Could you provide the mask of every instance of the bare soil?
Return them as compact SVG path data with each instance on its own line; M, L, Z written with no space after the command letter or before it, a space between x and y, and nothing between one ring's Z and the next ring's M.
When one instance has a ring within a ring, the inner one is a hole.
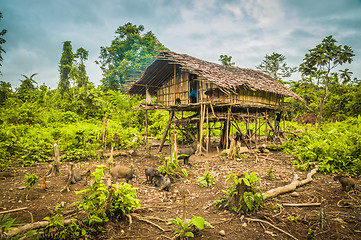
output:
M131 224L127 221L117 221L107 224L106 231L95 238L100 239L172 239L174 235L173 226L168 223L168 219L182 218L183 213L182 194L186 192L186 215L189 219L193 215L202 217L212 224L215 228L206 228L198 233L194 239L293 239L274 227L276 227L290 234L297 239L361 239L361 220L360 195L359 191L348 193L342 191L340 183L333 180L333 175L317 173L313 177L312 182L299 188L294 193L287 193L266 201L262 209L244 216L231 212L219 209L213 203L224 196L222 190L226 190L231 184L224 181L228 174L246 171L250 174L253 170L261 180L261 188L263 192L276 187L283 186L293 181L296 174L299 179L305 179L308 172L301 171L291 164L293 156L279 152L255 153L245 154L246 158L234 160L219 157L215 149L204 156L191 156L190 160L191 166L183 166L182 162L180 167L188 169L189 177L175 179L169 192L161 191L157 188L145 182L144 170L146 166L158 167L159 163L156 153L156 149L152 149L152 157L146 157L143 149L138 149L127 156L120 156L115 158L116 164L125 165L133 163L140 177L133 182L142 206L136 213L154 224L134 218ZM26 210L12 212L11 217L16 218L23 224L42 220L47 216L51 216L55 206L61 203L70 210L75 208L73 204L78 196L75 192L88 187L84 185L84 180L71 186L69 192L60 190L64 188L67 175L68 163L61 163L61 176L51 177L47 181L48 190L42 189L39 181L29 190L23 188L26 173L35 173L41 178L48 172L49 164L39 164L35 167L14 167L8 172L0 172L0 211L6 211L27 206ZM320 203L323 198L326 203L324 208L327 222L322 230L320 222L320 207L279 207L284 203ZM215 178L215 185L210 188L201 188L195 180L204 175L207 161L209 165L209 171ZM74 166L81 172L86 169L88 162L79 162ZM261 219L272 224L249 221L245 218ZM269 169L273 169L274 180L266 176ZM164 148L163 153L169 155L169 148ZM356 190L360 188L360 180L357 180ZM105 164L106 160L96 162L96 164ZM226 235L219 235L222 229Z

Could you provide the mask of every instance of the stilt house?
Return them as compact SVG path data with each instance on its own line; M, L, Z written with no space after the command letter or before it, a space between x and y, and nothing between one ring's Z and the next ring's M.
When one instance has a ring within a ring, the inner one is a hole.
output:
M267 112L284 111L282 104L284 96L292 97L299 101L303 101L303 99L273 78L259 71L230 66L222 65L201 60L185 54L180 54L169 51L161 51L157 57L144 71L140 79L134 83L132 87L128 90L128 94L139 94L146 95L148 99L152 96L157 96L156 106L145 106L144 109L161 109L170 111L170 123L174 115L174 111L194 111L198 113L198 116L185 119L178 119L172 122L178 124L182 124L196 122L200 125L197 141L202 142L202 128L204 121L207 121L207 130L208 128L208 122L223 121L226 137L226 142L223 146L227 148L230 123L233 120L244 120L248 121L261 118L267 121ZM208 112L211 112L210 117Z

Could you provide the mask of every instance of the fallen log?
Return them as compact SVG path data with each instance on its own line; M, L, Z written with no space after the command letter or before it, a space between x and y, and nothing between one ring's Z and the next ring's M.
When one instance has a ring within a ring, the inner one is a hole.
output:
M12 229L5 233L7 238L11 238L15 236L20 234L24 234L29 231L32 230L46 227L49 223L49 221L38 221L40 222L36 222L29 224L27 224L18 228ZM61 220L61 221L64 225L64 226L69 224L73 221L77 221L73 219L68 219L66 220Z
M313 180L312 177L318 170L318 166L317 166L310 172L309 172L306 179L299 181L300 180L295 180L289 184L285 186L284 186L269 190L270 191L265 192L263 196L264 200L269 199L267 198L272 198L281 194L287 193L288 192L293 191L298 187L306 184L312 181Z

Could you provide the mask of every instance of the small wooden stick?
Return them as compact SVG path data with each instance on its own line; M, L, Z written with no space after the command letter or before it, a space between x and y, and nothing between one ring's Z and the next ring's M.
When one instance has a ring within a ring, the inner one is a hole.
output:
M143 221L156 227L162 231L164 232L165 230L163 228L156 224L144 218L143 218L137 214L133 214L135 213L131 214L131 216L132 216L139 220L139 221ZM129 214L128 216L130 216Z
M6 214L7 213L19 211L27 209L29 207L22 207L24 208L13 209L5 211L0 212L0 214Z
M296 203L284 203L281 205L291 207L306 207L315 206L319 206L322 204L320 203L298 203L300 204Z
M296 240L298 240L297 238L292 235L281 229L266 221L258 219L249 218L245 218L246 220L251 221L265 223L271 226L281 232L284 233L290 237Z

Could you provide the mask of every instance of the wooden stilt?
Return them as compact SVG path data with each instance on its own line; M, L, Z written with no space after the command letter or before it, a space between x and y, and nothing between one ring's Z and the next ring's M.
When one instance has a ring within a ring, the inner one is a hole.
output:
M199 145L201 146L199 146L197 151L199 154L202 153L203 143L203 127L205 111L205 105L203 104L201 104L200 120L199 125Z
M229 143L230 127L230 119L231 107L228 107L227 119L226 126L226 149L230 148L229 147Z
M266 142L266 146L268 142L268 123L267 125L268 119L268 113L266 109L265 118L265 130Z
M209 110L207 106L206 109L206 126L207 130L206 137L207 135L206 147L206 151L208 155L210 141L209 126L209 113L208 109Z
M286 124L285 119L285 114L284 111L282 115L283 123L283 131L287 130L286 129L286 125L285 127Z
M257 115L257 111L256 113L256 118L254 120L254 142L256 146L256 148L258 148L257 139L257 126L258 122Z
M192 139L194 141L199 145L203 147L201 148L205 151L207 150L201 145L199 143L196 137L184 126L183 125L185 132L186 131L187 133ZM177 124L178 129L181 130L179 126Z
M146 124L146 149L148 149L148 110L146 110L145 122Z
M171 122L174 116L174 111L175 110L169 112L169 119L168 121L164 132L163 135L160 146L159 147L158 152L161 152L164 145L165 140L167 136L167 134L171 124Z
M246 125L246 129L248 130L246 130L248 134L246 135L250 135L250 130L249 132L250 126L249 120L250 122L249 118L250 119L249 113L249 109L247 107L247 116L248 114ZM251 136L247 136L249 137L249 148L251 148Z
M178 134L174 133L174 155L175 159L178 159L178 155L177 157L178 154L177 135ZM173 155L172 156L173 158Z

